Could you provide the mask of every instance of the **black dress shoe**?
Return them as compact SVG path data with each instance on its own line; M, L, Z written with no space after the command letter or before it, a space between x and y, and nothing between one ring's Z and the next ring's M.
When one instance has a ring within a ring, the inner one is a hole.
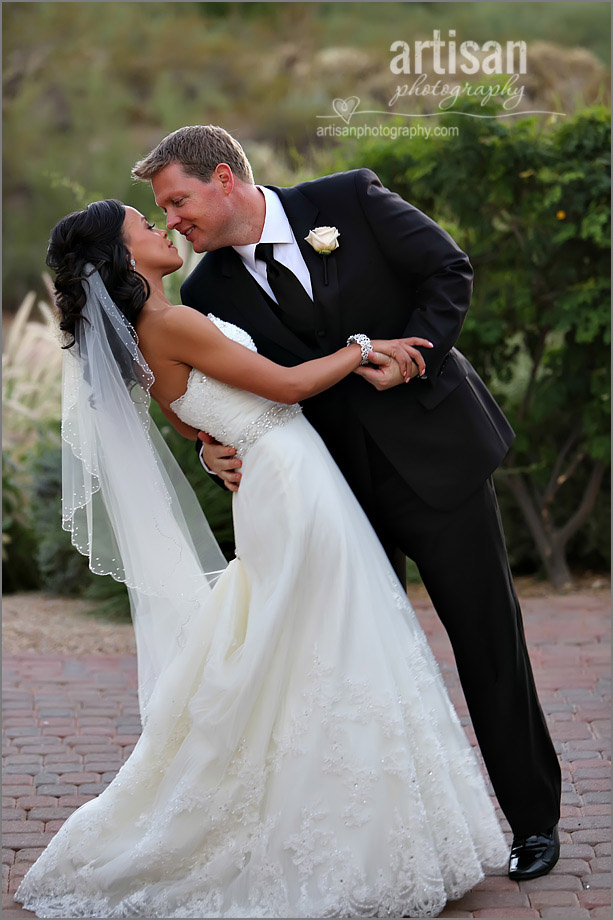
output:
M514 836L510 857L508 874L510 878L519 881L537 878L548 873L558 861L560 849L557 823L548 831L528 836Z

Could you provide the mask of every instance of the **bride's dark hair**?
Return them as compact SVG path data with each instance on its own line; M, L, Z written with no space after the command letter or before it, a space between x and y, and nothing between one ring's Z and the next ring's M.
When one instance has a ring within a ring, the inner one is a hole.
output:
M150 293L150 288L146 279L130 266L130 254L123 237L125 206L118 200L108 199L91 203L83 210L72 213L61 219L52 230L45 263L56 272L55 282L56 304L60 314L60 329L73 339L62 347L74 346L76 324L82 320L81 314L86 302L86 295L82 282L87 279L86 265L91 264L97 269L111 298L133 327Z

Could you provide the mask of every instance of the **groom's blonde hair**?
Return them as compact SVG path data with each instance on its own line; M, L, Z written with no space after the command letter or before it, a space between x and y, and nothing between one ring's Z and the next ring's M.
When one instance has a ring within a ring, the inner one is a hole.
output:
M173 163L179 163L187 175L193 176L205 182L210 182L214 171L218 163L226 163L237 177L246 183L254 184L251 166L240 144L227 132L221 127L213 125L197 125L183 127L166 136L147 156L136 163L131 172L133 177L142 181L148 181L155 177L161 170Z

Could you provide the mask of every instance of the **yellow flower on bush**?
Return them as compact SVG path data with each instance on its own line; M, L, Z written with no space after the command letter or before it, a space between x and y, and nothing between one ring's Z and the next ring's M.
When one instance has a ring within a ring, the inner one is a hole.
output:
M556 212L556 216L558 220L564 220L566 217L566 212L563 210L559 210Z

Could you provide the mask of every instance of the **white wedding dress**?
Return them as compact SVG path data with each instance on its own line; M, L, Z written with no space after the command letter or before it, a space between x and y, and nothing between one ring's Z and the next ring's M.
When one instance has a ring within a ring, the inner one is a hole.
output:
M243 459L242 480L233 505L238 558L230 563L205 602L213 606L189 640L159 695L133 753L103 794L75 811L24 878L15 898L42 917L254 918L436 916L449 898L458 898L483 877L485 867L501 867L508 852L476 759L455 713L422 630L365 515L319 437L296 406L286 407L220 383L193 369L185 394L172 405L181 420L237 447ZM255 351L252 339L236 326L211 317L225 334ZM186 700L179 713L172 711L175 699Z

